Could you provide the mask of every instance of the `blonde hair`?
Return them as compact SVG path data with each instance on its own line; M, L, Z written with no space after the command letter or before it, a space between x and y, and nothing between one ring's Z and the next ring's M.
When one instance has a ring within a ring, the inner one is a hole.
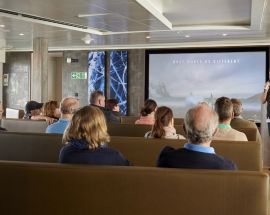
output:
M86 141L91 149L95 149L99 147L103 143L109 142L110 140L109 134L107 132L107 127L104 115L102 111L99 108L91 106L85 106L77 111L73 116L71 121L69 125L65 131L63 137L63 142L68 142L72 140L78 140L82 139Z

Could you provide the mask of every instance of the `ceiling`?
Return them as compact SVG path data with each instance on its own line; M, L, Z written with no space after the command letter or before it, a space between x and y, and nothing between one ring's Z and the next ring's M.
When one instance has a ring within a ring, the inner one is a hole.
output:
M38 37L47 38L50 50L118 49L151 48L199 47L220 46L227 46L270 45L270 11L269 0L206 0L202 1L194 0L75 0L0 0L0 49L10 51L21 51L32 50L33 39Z

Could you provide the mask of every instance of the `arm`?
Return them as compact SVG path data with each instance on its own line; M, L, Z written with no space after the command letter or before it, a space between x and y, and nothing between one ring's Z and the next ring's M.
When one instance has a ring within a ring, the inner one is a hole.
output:
M269 88L270 83L267 81L264 86L264 90L261 96L261 101L263 105L267 100L267 96Z
M55 122L56 120L52 118L46 116L40 115L35 115L37 116L33 116L32 115L31 120L44 120L49 124L51 124Z

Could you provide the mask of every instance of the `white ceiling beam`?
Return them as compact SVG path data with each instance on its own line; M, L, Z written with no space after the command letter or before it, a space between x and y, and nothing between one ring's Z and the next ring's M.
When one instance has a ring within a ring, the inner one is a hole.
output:
M89 28L85 29L77 27L71 26L66 25L52 22L41 20L36 19L27 17L25 17L18 15L9 14L1 12L0 11L0 16L6 17L9 18L16 19L22 21L34 23L41 24L49 26L61 28L71 30L82 32L89 33L97 35L104 35L104 32L100 31L96 29Z
M267 4L267 0L252 0L251 7L251 27L250 25L251 30L262 30L263 26L262 27L264 16L264 15L266 8Z
M170 29L172 29L172 23L162 14L162 10L161 12L159 8L158 10L158 6L152 4L154 3L150 0L136 0L138 3L148 11L154 16L161 22Z

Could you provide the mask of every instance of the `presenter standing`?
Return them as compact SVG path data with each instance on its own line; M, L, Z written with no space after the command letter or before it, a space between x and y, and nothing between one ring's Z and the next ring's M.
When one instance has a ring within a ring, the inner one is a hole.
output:
M269 90L270 84L270 80L269 80L265 83L264 88L264 90L261 96L261 100L262 104L266 103L267 101L267 120L266 120L268 127L268 133L270 137L270 94L269 96L270 92ZM270 71L269 74L270 76Z

